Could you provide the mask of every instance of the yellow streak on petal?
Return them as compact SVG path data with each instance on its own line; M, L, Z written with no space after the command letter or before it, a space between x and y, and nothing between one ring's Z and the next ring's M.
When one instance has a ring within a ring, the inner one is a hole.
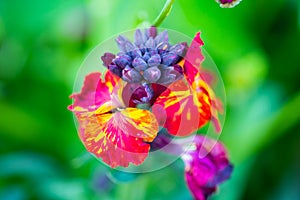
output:
M98 136L94 138L94 141L97 142L104 137L105 137L105 133L101 132L97 135Z
M144 139L144 141L151 142L156 137L158 130L158 121L157 123L155 116L150 112L151 111L134 108L127 108L121 112L124 117L125 117L127 122L129 123L135 128L141 132L138 136L139 137Z
M187 113L187 120L191 120L191 113L190 108Z

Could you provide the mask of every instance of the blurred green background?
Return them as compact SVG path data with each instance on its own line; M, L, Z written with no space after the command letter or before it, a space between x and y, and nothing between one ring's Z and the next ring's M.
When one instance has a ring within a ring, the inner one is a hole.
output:
M161 0L142 1L136 0L127 1L115 0L31 0L0 0L0 199L7 200L40 199L83 199L115 199L119 200L144 199L193 199L184 183L183 170L183 163L179 160L167 168L151 173L136 176L114 172L106 174L107 169L99 162L87 155L77 135L72 114L65 108L72 102L68 97L71 93L76 74L83 60L96 45L115 34L153 21L159 13L165 2ZM231 179L222 185L217 194L210 199L221 200L255 199L260 200L300 200L300 78L300 4L298 0L275 0L271 1L253 0L243 0L240 5L232 9L222 9L212 0L175 0L172 11L161 26L179 31L191 37L200 29L206 49L217 64L224 80L227 94L227 117L221 139L226 145L235 168Z

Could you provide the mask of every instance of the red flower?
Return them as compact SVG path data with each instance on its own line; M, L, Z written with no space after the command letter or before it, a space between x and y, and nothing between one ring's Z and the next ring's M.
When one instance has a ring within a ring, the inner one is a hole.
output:
M109 71L105 75L105 82L102 81L101 77L101 73L94 73L87 75L81 93L71 95L75 102L68 108L75 113L79 124L79 135L88 151L92 153L97 157L101 157L104 162L114 168L118 166L127 167L131 163L138 165L144 161L148 154L151 146L145 142L152 142L158 131L158 125L154 116L150 111L136 108L128 108L124 107L122 100L120 96L123 87L121 81Z
M151 145L159 130L159 125L165 127L170 135L185 136L191 134L212 120L218 133L220 129L218 118L219 104L212 90L204 78L201 65L204 58L200 48L203 44L198 32L190 46L184 42L173 45L169 43L167 30L157 34L155 28L146 29L144 35L140 30L136 31L134 44L123 36L117 37L116 41L121 51L117 54L105 53L101 58L108 70L102 80L100 72L87 75L81 93L71 95L75 102L68 108L76 115L79 126L79 135L88 151L100 158L111 167L121 166L126 168L131 163L138 165L142 163L148 155Z

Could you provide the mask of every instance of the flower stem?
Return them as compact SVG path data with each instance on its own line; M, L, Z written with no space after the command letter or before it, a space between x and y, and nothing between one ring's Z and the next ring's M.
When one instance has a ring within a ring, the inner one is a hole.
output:
M167 0L165 4L160 13L154 21L153 24L153 26L158 27L169 14L171 10L173 2L175 1L173 0Z

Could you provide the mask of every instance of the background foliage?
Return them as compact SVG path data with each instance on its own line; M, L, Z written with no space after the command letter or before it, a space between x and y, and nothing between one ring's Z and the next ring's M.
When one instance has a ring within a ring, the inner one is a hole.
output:
M31 0L0 0L0 191L0 199L22 200L27 199L115 199L192 199L185 184L183 174L183 163L179 160L167 168L152 173L140 175L121 174L116 172L104 173L107 169L94 159L84 153L84 148L77 136L71 113L65 108L72 102L67 97L71 94L76 73L84 57L100 42L115 34L153 21L164 4L162 0L141 1L101 0ZM161 26L182 32L192 37L196 31L201 30L206 49L214 59L223 77L227 93L227 118L221 139L228 147L235 170L230 180L222 185L219 192L212 199L232 200L245 199L261 199L288 200L299 199L300 167L300 93L299 86L300 6L298 0L276 0L272 1L244 0L235 9L222 9L212 0L176 0L171 13Z

